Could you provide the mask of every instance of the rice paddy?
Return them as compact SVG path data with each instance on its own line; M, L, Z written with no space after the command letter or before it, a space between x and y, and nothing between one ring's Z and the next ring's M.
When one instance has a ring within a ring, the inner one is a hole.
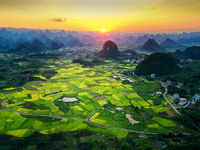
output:
M10 88L4 89L0 96L0 100L1 104L4 103L4 110L0 112L0 134L6 134L18 137L27 137L31 135L35 132L39 132L43 134L49 134L62 132L66 132L85 129L97 133L99 133L118 138L123 138L128 135L129 131L120 129L104 129L91 124L83 120L88 118L92 122L105 127L116 127L129 129L137 131L145 131L159 133L164 133L168 132L173 128L177 127L175 123L171 120L162 118L158 113L170 110L170 109L166 107L166 101L162 98L155 97L149 94L162 89L160 85L157 81L149 81L141 78L127 77L121 73L115 68L120 68L124 70L132 68L135 66L125 66L109 61L104 66L95 66L92 68L84 68L78 64L66 64L64 68L55 67L55 65L48 66L57 72L57 74L49 79L39 74L34 75L42 80L36 81L26 83L20 90L16 90L16 88ZM132 81L130 84L122 84L123 81L112 78L114 76L119 76L125 79L127 78ZM159 101L161 102L158 105L154 105L155 101ZM148 116L145 117L142 112L145 112ZM64 64L61 60L59 63L64 65ZM136 122L132 123L131 119ZM128 119L126 115L130 115ZM122 108L120 110L116 108ZM99 110L95 112L98 108ZM12 111L5 110L7 109Z

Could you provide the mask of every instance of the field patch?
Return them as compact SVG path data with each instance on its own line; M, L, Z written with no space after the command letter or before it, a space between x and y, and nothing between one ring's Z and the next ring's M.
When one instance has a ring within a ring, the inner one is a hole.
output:
M120 129L117 135L117 138L125 138L128 134L129 132L126 130L124 130Z
M157 122L162 126L165 127L176 127L177 126L173 121L168 119L164 119L160 117L153 117L152 121L153 120Z
M26 137L31 135L34 131L30 129L18 129L20 130L9 131L8 130L6 134L18 137Z

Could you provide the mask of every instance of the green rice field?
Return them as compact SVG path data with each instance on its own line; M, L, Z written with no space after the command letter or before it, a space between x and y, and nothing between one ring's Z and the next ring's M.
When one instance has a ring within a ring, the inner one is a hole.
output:
M0 112L0 134L5 134L23 138L31 135L36 132L43 134L48 134L81 130L87 130L96 133L102 134L113 137L122 138L126 137L129 133L128 129L135 131L143 131L153 133L169 133L178 127L175 122L169 119L163 118L159 113L171 110L171 109L167 107L167 102L159 96L151 96L152 93L163 90L158 81L149 81L143 78L130 76L129 78L134 81L133 83L125 84L120 80L112 77L115 76L126 76L120 72L121 70L134 69L134 65L125 66L112 61L108 61L103 65L95 66L91 68L84 67L78 64L74 64L67 60L62 60L55 62L48 60L52 63L56 64L47 66L58 73L49 79L48 79L39 73L34 76L42 80L37 81L27 82L24 86L20 87L3 89L0 94L0 101L2 106ZM63 102L62 99L66 97L78 99L74 102ZM135 123L131 123L127 117L127 114L130 114ZM59 63L61 67L57 67ZM102 126L101 128L95 124ZM109 128L111 127L119 127L117 128ZM96 123L92 124L90 122Z

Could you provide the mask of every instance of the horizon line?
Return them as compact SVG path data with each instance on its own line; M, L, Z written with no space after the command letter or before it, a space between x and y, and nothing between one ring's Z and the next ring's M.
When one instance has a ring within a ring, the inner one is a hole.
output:
M22 29L27 30L40 30L44 31L48 30L52 31L53 30L57 30L61 31L63 30L69 32L89 32L93 33L98 32L102 34L111 33L182 33L186 32L187 33L196 32L200 32L200 28L196 29L198 28L181 29L174 29L158 30L143 30L127 31L108 31L104 33L102 33L99 31L91 31L87 30L89 31L77 30L69 30L63 29L49 28L41 29L37 28L33 28L19 27L0 27L0 29L4 29L2 28L9 29L14 29L18 30Z

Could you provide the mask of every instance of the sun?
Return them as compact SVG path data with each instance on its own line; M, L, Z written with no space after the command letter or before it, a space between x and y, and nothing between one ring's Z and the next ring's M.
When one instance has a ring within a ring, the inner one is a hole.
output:
M104 33L105 32L105 28L101 28L101 33Z

